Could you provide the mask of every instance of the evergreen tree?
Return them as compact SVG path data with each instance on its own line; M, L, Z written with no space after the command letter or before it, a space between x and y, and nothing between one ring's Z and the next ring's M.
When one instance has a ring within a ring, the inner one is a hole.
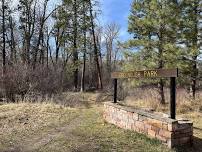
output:
M202 5L202 1L200 0L183 0L180 5L181 7L181 20L180 29L181 35L179 41L181 44L184 50L183 55L184 53L183 60L185 61L184 64L187 67L182 69L184 74L189 76L188 80L189 84L187 84L191 86L192 93L192 96L195 100L197 85L197 81L199 77L198 72L198 58L201 54L200 50L201 46L202 34L201 35L202 27L201 21L202 17L201 15Z
M135 0L132 5L131 14L129 17L129 24L128 31L133 35L134 39L129 41L128 43L130 47L137 47L140 49L144 67L147 68L156 68L158 69L176 67L176 63L174 62L179 52L178 46L176 44L178 29L179 7L177 1L172 1L164 0L166 1L150 0ZM164 89L164 82L162 78L159 82L159 91L161 98L160 100L162 104L165 104ZM147 64L151 62L153 64Z

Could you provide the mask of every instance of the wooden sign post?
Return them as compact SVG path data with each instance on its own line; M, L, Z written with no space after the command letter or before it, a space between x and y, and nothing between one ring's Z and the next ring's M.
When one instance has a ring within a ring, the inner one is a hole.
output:
M172 119L176 119L176 77L171 77L170 80L170 116Z
M114 79L114 103L117 103L117 79Z
M140 71L122 72L113 72L111 75L111 76L114 80L114 103L117 103L117 79L132 78L142 79L143 78L170 78L170 116L172 119L176 119L176 77L178 77L178 69L157 69L155 70L146 70Z

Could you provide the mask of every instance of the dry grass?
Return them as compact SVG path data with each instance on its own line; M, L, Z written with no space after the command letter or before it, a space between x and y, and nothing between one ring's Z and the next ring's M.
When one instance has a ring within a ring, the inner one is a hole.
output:
M74 142L72 143L71 150L74 151L96 151L107 152L111 151L118 152L133 152L137 151L142 152L171 152L171 150L170 150L163 145L157 140L153 140L148 138L144 135L131 131L120 129L117 127L113 125L111 125L105 122L102 117L102 107L97 107L97 106L93 108L88 110L84 112L85 123L75 128L72 132L73 135L78 137L79 146L76 146ZM91 149L86 145L90 145Z
M75 92L65 92L61 93L52 95L43 95L43 96L40 94L29 94L25 95L23 102L28 103L49 103L61 105L61 106L75 108L73 107L80 108L85 108L91 105L90 104L90 103L95 102L97 94L88 92L89 93ZM20 99L19 97L19 101L22 101L21 97Z
M91 93L72 93L68 92L63 94L63 96L56 100L52 99L51 101L46 100L41 103L29 103L7 104L0 105L0 152L25 152L29 151L38 152L62 152L81 151L85 152L87 151L91 152L96 151L127 151L164 152L170 152L171 151L164 146L158 141L149 139L145 136L134 132L121 129L107 123L102 118L102 106L99 104L95 104L96 98L99 94ZM201 107L201 100L191 102L183 98L178 104L178 116L192 120L194 123L194 132L195 138L194 143L194 147L190 148L188 147L180 149L173 149L172 151L195 152L200 152L202 148L202 119ZM126 99L125 103L138 107L151 108L151 107L158 111L168 112L168 104L164 107L153 100L157 94L153 89L150 93L143 92L144 96L138 99L137 96L135 98L131 96ZM178 98L182 99L183 95L178 94ZM73 109L66 106L74 107ZM73 102L79 100L75 103Z
M105 122L102 117L102 106L93 105L88 109L72 109L52 104L40 104L21 103L17 104L9 104L0 106L1 125L0 126L0 152L30 152L69 152L78 151L83 152L90 151L88 152L102 151L127 151L164 152L168 152L172 151L161 145L159 141L150 139L143 135L131 131L127 131L106 123Z
M65 92L65 93L55 96L51 99L52 103L54 103L62 105L66 107L87 108L91 105L90 104L94 102L96 97L96 94L94 93L87 93L75 92L77 93L73 92Z
M169 91L170 90L166 89L165 94L166 101L166 105L163 105L158 101L159 97L157 90L153 89L147 89L141 90L143 89L138 89L134 91L134 96L132 95L128 96L124 101L121 101L123 104L134 107L146 109L151 109L155 111L160 112L168 113L169 111ZM198 112L202 112L202 92L201 92L197 94L197 98L198 99L194 100L190 97L185 90L181 89L177 90L177 113L179 114L183 114L189 112L195 111Z
M32 136L39 135L43 132L51 128L52 128L63 125L64 123L66 124L76 117L77 116L79 111L74 109L72 109L57 105L44 103L40 104L22 103L18 103L20 104L9 104L1 105L0 108L0 151L8 150L7 148L17 144L21 142L21 140L28 138L32 138Z

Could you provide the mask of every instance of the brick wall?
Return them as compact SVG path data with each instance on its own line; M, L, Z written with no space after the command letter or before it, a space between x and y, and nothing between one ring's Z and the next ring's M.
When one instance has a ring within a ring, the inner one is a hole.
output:
M149 112L142 110L124 106L118 104L110 103L104 103L104 111L103 116L106 121L119 127L125 129L133 130L137 132L145 134L150 137L152 138L156 138L164 143L169 147L172 148L179 145L192 144L193 132L193 123L189 121L181 120L175 120L171 119L159 114Z

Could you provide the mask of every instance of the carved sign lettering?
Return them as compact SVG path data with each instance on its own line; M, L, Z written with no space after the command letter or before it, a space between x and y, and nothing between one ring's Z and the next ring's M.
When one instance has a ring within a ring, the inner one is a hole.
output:
M111 75L111 77L115 79L124 78L161 78L166 77L164 78L169 77L178 77L178 69L158 69L156 70L147 70L139 71L123 72L113 72Z

